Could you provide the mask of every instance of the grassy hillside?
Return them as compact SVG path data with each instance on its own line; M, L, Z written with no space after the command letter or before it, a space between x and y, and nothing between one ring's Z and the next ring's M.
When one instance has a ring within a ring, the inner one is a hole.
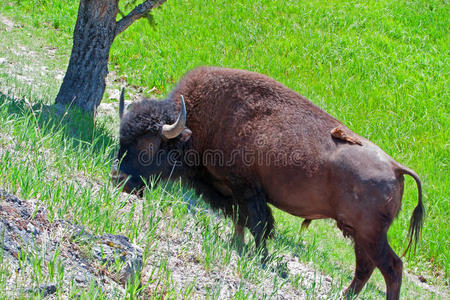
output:
M449 268L449 211L448 141L450 124L448 116L449 106L448 81L449 7L444 1L298 1L236 1L222 0L211 2L168 0L161 8L154 11L152 25L146 20L139 21L117 39L111 52L111 66L117 69L120 75L127 75L129 84L147 87L147 92L164 96L185 72L198 65L214 65L248 69L269 75L304 95L339 119L356 132L372 140L398 161L413 169L420 175L424 185L426 216L422 239L415 254L405 258L407 271L418 275L423 273L429 281L447 285ZM276 210L277 238L271 243L271 252L281 248L317 265L324 271L347 282L352 271L353 257L351 246L340 235L331 221L315 221L306 233L299 234L301 220ZM71 45L70 36L76 17L77 1L22 1L7 1L0 4L3 13L34 30L34 35L67 55ZM397 253L404 249L410 215L417 202L416 184L410 179L406 179L402 210L389 232L389 238ZM107 180L107 168L100 163L109 159L115 142L112 138L102 146L109 151L92 153L92 165L87 169L95 169L103 180ZM43 102L51 102L56 92L52 89L49 96L43 97ZM383 288L381 276L377 274L372 281ZM102 230L120 230L101 222ZM80 222L96 224L95 213L91 222L88 216ZM63 174L73 166L60 163ZM75 157L84 157L84 152L74 152ZM3 179L4 184L13 186L10 179ZM24 183L18 182L15 189L21 190ZM81 206L93 212L97 209ZM26 35L16 37L26 39Z

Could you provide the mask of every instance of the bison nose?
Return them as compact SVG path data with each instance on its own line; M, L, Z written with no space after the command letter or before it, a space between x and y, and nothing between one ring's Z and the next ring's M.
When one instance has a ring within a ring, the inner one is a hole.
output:
M128 181L128 175L124 173L116 171L116 174L111 176L111 180L113 184L117 187L121 188L124 192L129 193L130 193L130 189L128 185L129 185L127 181ZM111 173L113 173L114 170L113 169Z
M114 166L113 166L111 170L111 174L110 172L111 177L117 177L119 174L118 168Z
M124 173L120 172L116 170L112 170L111 173L111 180L118 185L119 185L125 182L128 177L128 175Z

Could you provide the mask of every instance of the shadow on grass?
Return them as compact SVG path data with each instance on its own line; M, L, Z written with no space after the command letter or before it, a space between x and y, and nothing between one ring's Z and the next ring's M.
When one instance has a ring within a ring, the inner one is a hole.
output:
M102 122L95 122L91 116L73 107L69 109L52 105L47 105L38 100L31 104L24 98L16 98L0 92L0 107L4 110L11 116L18 118L25 117L32 117L43 137L60 133L64 141L63 145L69 146L74 150L82 148L87 149L94 155L107 153L107 157L113 159L115 152L117 142Z

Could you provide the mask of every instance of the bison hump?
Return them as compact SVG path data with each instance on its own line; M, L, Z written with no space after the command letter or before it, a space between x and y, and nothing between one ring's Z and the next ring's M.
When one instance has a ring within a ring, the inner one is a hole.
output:
M333 128L330 132L331 136L334 138L336 138L349 143L354 144L362 145L362 143L357 137L353 135L353 132L352 132L341 125L337 126L339 127Z

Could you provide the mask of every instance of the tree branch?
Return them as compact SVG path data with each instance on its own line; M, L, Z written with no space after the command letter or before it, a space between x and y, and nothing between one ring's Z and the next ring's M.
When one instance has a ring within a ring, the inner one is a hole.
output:
M115 36L119 35L121 33L125 30L133 23L137 20L141 18L157 5L160 5L166 1L167 0L157 0L153 1L151 0L147 0L133 9L130 13L117 22L116 25Z

